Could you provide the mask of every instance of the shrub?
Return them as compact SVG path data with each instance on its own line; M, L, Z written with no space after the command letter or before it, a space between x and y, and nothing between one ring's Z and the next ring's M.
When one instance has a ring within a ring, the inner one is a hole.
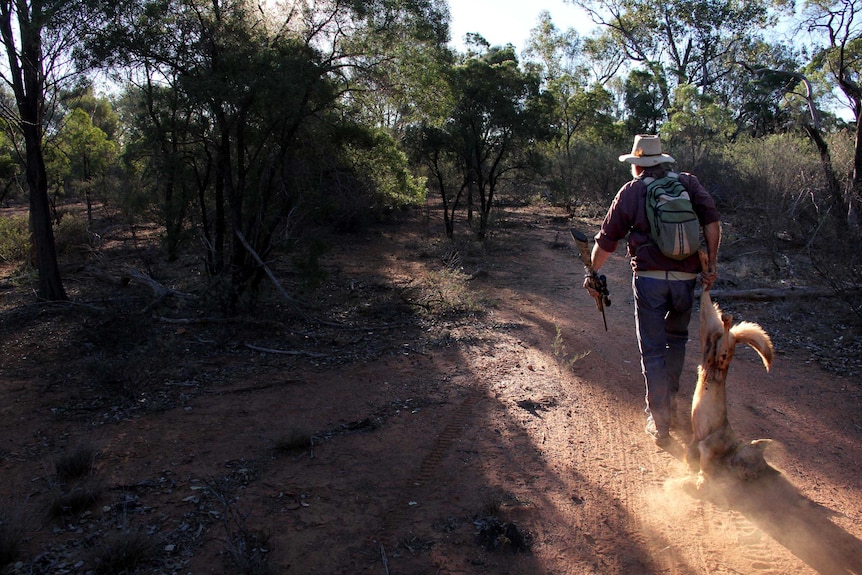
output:
M722 211L731 215L740 240L746 241L743 245L758 245L774 256L790 244L779 245L788 239L797 245L803 245L820 225L822 207L826 204L827 194L822 169L812 145L805 138L785 134L738 141L730 148L728 154L732 171L728 172L724 180L726 187L716 198Z
M548 185L549 201L556 205L566 205L576 214L587 217L602 216L619 188L631 177L627 164L620 163L617 158L625 147L607 143L598 143L586 140L574 139L568 154L561 151L554 152L550 160Z
M14 216L8 217L0 218L0 261L8 263L20 263L26 261L30 250L31 242L28 220L27 216Z
M91 239L86 218L80 215L66 213L60 220L54 230L57 253L68 255L80 252L92 245Z
M424 177L416 177L408 170L408 159L395 140L384 130L375 130L356 138L353 144L345 147L345 155L348 163L358 175L359 179L367 181L371 190L371 208L377 211L414 205L422 205L426 196L426 181Z

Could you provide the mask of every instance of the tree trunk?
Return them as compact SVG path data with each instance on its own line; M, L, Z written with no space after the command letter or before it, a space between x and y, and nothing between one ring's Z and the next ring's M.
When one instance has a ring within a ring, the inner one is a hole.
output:
M41 146L41 139L36 128L25 120L26 162L26 178L29 189L30 223L35 251L38 274L38 287L37 294L39 299L51 301L65 301L67 297L61 279L54 238L45 166Z
M844 195L842 187L835 174L833 165L828 147L820 132L820 130L812 126L805 126L804 129L817 148L819 153L821 166L823 170L830 199L837 207L842 209L846 208Z
M858 231L860 225L857 202L862 195L862 121L857 111L852 183L847 193L847 224L850 229ZM854 109L859 110L860 106L858 98Z
M44 18L40 2L34 2L28 7L25 3L4 4L2 12L2 29L3 41L9 60L9 75L20 117L20 125L25 141L25 168L30 200L30 223L38 273L38 285L37 296L41 299L51 301L62 301L68 299L62 284L56 253L46 171L42 147L42 126L45 84L41 35ZM20 56L17 52L16 37L12 30L11 18L13 11L16 15L19 29Z

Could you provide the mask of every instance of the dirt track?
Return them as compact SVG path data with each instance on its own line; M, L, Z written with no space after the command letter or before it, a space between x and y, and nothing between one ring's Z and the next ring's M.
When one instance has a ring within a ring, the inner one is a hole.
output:
M333 310L365 310L367 325L328 341L265 328L241 334L245 341L272 349L288 348L319 352L332 359L349 350L356 362L277 355L235 346L220 355L203 356L205 336L194 326L161 326L172 350L186 346L188 379L158 379L157 384L172 392L184 387L163 410L143 411L96 426L102 412L64 418L45 415L75 394L68 388L28 378L34 372L12 334L5 331L3 345L17 359L0 373L2 483L7 501L17 501L29 519L25 554L63 557L68 568L45 567L44 573L85 573L96 564L89 547L103 545L106 524L148 525L159 538L160 559L140 572L225 573L226 516L236 513L248 533L267 533L266 554L277 572L327 575L364 573L387 574L839 574L862 573L862 386L859 379L834 376L778 344L778 358L768 375L753 351L739 348L728 378L730 420L741 438L773 438L766 459L780 472L752 483L715 483L700 493L691 489L682 455L683 433L667 451L657 448L643 431L643 388L634 336L628 262L618 253L605 266L613 301L605 334L597 310L580 286L583 272L567 242L568 222L558 214L529 209L511 212L495 234L470 289L481 291L489 313L480 317L407 323L404 285L440 263L423 247L430 241L423 226L411 237L398 227L386 227L339 246L327 263ZM44 517L46 461L54 453L87 441L98 446L97 470L109 487L89 515L58 523ZM314 447L289 455L274 454L273 445L296 429L313 431ZM699 352L694 319L682 395L690 400ZM496 538L494 528L508 526L510 538ZM522 534L530 551L515 552Z

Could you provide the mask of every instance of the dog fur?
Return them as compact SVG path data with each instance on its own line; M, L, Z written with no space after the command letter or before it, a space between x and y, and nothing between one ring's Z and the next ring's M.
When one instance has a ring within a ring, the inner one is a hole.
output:
M702 354L702 362L698 369L698 379L693 398L691 415L692 439L686 450L686 460L693 471L698 470L698 486L702 485L705 475L713 474L723 465L735 471L738 477L745 480L754 479L769 468L763 456L763 451L771 440L759 439L747 443L737 438L728 421L726 401L726 383L727 373L737 344L742 343L751 346L760 356L766 369L770 369L774 354L773 346L770 338L758 324L745 321L732 326L733 317L721 311L717 304L713 304L708 290L703 290L700 301L700 339Z

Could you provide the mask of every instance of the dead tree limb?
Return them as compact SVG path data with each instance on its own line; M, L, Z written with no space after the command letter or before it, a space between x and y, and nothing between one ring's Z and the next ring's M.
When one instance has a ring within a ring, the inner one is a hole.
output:
M302 303L290 295L284 288L267 265L246 239L241 231L237 229L234 234L245 248L254 259L262 268L272 283L278 290L286 301L291 304L294 310L298 313L305 319L309 319L309 316L301 309Z
M288 350L282 350L257 346L252 344L246 343L244 346L255 351L266 353L285 355L298 355L316 358L323 358L327 357L327 354L316 353L312 352Z
M125 273L128 277L130 281L149 287L152 291L154 295L154 299L142 310L142 313L147 313L164 300L169 297L174 297L186 299L195 297L194 295L169 288L161 284L151 277L133 268L125 268Z
M788 288L758 288L739 290L726 290L714 289L709 292L714 299L760 301L769 301L787 299L812 298L834 297L838 295L835 289L827 288L806 288L790 287ZM858 292L862 291L862 287L857 287L847 292Z

